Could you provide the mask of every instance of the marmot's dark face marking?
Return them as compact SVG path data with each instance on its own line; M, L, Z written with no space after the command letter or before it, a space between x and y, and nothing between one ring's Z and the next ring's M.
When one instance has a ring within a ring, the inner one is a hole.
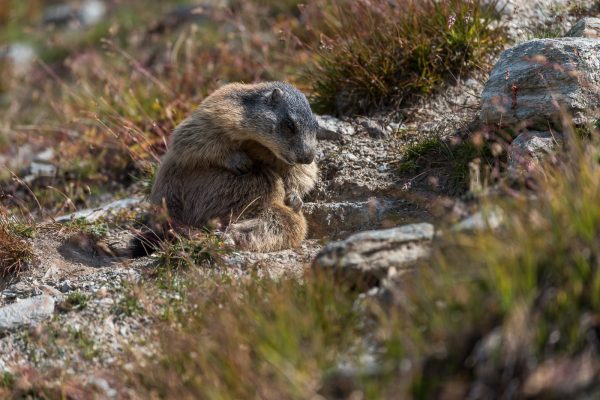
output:
M318 128L318 124L312 112L309 104L303 93L287 83L276 82L266 88L249 93L243 98L244 110L246 115L243 119L246 129L253 132L252 138L269 149L279 158L290 165L297 164L309 164L314 161L316 150L316 135Z

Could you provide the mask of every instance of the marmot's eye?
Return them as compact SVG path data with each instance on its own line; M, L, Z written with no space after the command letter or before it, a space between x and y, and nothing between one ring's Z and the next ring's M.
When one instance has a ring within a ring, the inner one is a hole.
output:
M288 120L285 121L284 125L286 130L293 134L296 132L296 128L294 123L293 121L288 119Z

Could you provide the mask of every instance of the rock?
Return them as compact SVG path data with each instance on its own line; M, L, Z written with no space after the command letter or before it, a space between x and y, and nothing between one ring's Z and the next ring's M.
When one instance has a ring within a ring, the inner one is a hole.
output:
M160 34L180 28L184 25L192 22L199 24L210 20L215 11L213 6L207 3L200 5L196 4L190 5L181 5L177 6L171 11L148 29L148 34Z
M549 29L564 32L574 21L570 11L574 5L571 0L484 0L483 4L493 6L502 18L501 23L507 34L510 42L517 43L527 40L539 33ZM584 9L591 7L593 3L589 0L578 0L577 5Z
M72 220L83 218L88 222L93 222L98 220L101 218L124 209L129 209L134 207L141 203L142 199L140 198L127 198L125 199L117 200L94 209L87 209L59 217L55 219L58 222L66 222Z
M487 229L494 230L501 226L503 219L503 213L498 207L497 209L483 210L476 213L464 219L452 227L452 231L479 231Z
M527 131L517 136L511 143L508 149L508 164L509 174L516 177L530 174L539 169L541 162L549 156L554 154L558 145L556 134L549 132Z
M42 163L51 163L54 158L55 154L54 149L50 148L46 148L46 149L34 155L34 161Z
M342 140L346 136L354 135L355 131L354 127L349 123L338 119L332 116L326 115L320 116L316 114L316 118L319 125L319 129L317 133L317 138L321 140Z
M320 244L315 240L304 240L299 248L295 249L287 249L275 252L266 253L262 253L246 251L235 251L222 255L221 259L227 268L227 273L241 276L251 270L259 276L267 276L276 279L286 276L299 278L303 276L306 266L309 265L321 248Z
M107 8L104 2L100 0L87 0L82 3L77 13L78 18L84 26L92 25L102 21L107 11Z
M61 293L67 293L73 291L74 289L70 281L68 280L66 280L60 284L59 289Z
M41 163L35 161L30 164L29 169L30 173L23 178L26 183L30 183L34 181L38 177L56 177L57 168L53 165L48 163Z
M10 65L10 71L16 76L24 76L29 72L34 63L37 56L36 50L31 44L23 42L16 42L0 50L0 61L3 59L7 60Z
M309 237L313 238L334 237L339 237L345 233L365 230L379 227L382 222L389 218L393 220L399 205L399 202L382 199L373 198L367 201L349 202L319 203L305 203L303 207L303 212L307 220L309 228Z
M420 223L389 229L360 232L342 241L330 243L321 250L313 262L313 269L333 272L335 276L343 282L363 289L375 285L383 278L395 275L398 269L407 269L420 259L429 255L434 232L433 225L426 223Z
M600 39L600 18L587 17L580 20L566 33L565 37L574 37L593 38Z
M63 26L67 26L75 28L82 26L88 26L93 25L101 21L104 17L107 11L107 6L102 0L87 0L82 2L78 7L70 4L60 4L47 7L42 17L43 23L47 25Z
M0 333L4 333L13 330L34 324L44 319L51 317L54 311L55 301L53 297L46 295L42 295L22 300L4 307L0 308Z
M397 122L392 122L385 127L385 130L388 135L395 133L401 130L406 129L406 127L404 124Z
M42 18L43 23L49 25L54 25L61 26L65 25L71 21L74 17L75 13L71 6L67 4L60 4L47 7L44 12Z
M583 124L600 117L600 41L595 39L579 38L562 38L558 39L539 39L526 42L510 48L503 53L493 69L482 93L480 118L485 123L509 126L521 123L531 128L538 126L547 129L549 121L560 123L561 109L571 113L576 124Z
M380 139L384 138L388 136L388 132L387 127L382 126L381 124L371 119L365 118L361 118L359 122L361 126L366 132L369 136L373 138Z

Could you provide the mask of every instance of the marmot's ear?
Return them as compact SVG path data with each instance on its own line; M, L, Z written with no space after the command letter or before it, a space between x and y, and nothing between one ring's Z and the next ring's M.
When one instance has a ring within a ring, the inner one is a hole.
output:
M280 89L275 87L269 96L269 103L275 105L275 104L279 104L283 98L283 91Z

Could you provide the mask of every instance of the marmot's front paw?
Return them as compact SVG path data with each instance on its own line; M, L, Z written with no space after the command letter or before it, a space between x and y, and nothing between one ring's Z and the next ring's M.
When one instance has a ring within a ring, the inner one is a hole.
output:
M295 191L290 191L286 196L285 200L285 204L292 208L295 212L299 212L301 209L303 205L303 201L299 194Z
M234 152L231 157L228 164L228 168L237 175L242 175L248 173L251 169L253 165L253 161L246 153L242 152Z

